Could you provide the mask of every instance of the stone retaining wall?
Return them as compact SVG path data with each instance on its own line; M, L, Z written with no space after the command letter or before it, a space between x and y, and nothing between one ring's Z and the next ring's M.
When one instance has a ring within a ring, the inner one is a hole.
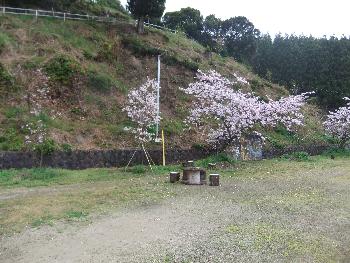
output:
M265 149L263 152L263 157L264 159L268 159L281 156L285 154L290 154L294 152L306 152L310 154L312 156L321 154L332 147L336 146L334 145L328 145L324 144L316 145L318 144L314 144L312 145L301 145L291 146L281 149L276 149L278 148L272 149Z
M148 164L144 152L140 150L126 150L110 150L108 151L83 151L61 152L55 152L47 156L43 156L42 166L47 167L71 169L102 168L100 167L123 167L127 165L134 153L135 153L134 157L130 165ZM32 168L40 166L40 155L34 152L0 152L0 169L21 168ZM167 164L174 164L183 162L189 160L196 160L204 158L210 155L212 152L199 149L175 149L166 151L166 156ZM311 155L316 155L320 154L331 147L330 145L307 145L303 146L294 146L281 149L266 149L262 151L262 158L266 159L280 156L284 154L303 151L307 152ZM149 152L153 161L157 164L161 164L162 160L162 154L161 150L151 150Z
M83 151L61 152L55 152L49 155L43 157L42 166L47 167L71 169L81 169L107 167L122 167L127 165L134 153L135 154L130 165L148 164L145 154L142 150L116 150L111 150L107 151ZM41 159L39 154L32 152L0 152L0 169L21 168L28 168L39 167ZM166 153L166 162L173 164L189 160L197 160L205 157L209 155L209 152L193 149L183 150L184 149L168 150ZM162 162L162 150L151 150L149 153L154 163L159 164Z

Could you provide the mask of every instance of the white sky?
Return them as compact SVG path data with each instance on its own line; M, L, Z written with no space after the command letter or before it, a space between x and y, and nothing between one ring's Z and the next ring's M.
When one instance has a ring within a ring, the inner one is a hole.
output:
M255 27L259 29L264 33L268 32L272 35L279 33L291 33L308 35L311 34L318 37L335 35L339 36L343 35L350 36L350 0L237 0L166 0L166 12L180 10L181 8L190 6L201 11L203 17L213 13L218 17L225 19L236 16L244 16L254 23ZM125 6L127 0L121 0L122 4Z

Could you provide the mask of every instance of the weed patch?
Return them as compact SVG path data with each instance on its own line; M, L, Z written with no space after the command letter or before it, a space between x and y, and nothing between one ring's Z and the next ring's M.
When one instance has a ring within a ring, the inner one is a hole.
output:
M58 55L50 60L45 66L45 69L47 73L52 79L62 83L65 84L69 84L74 76L79 73L82 73L82 69L78 63L78 62L73 59L73 58L63 55Z
M280 157L283 159L291 160L296 161L310 161L310 155L306 152L293 152L295 153L287 154L286 154Z

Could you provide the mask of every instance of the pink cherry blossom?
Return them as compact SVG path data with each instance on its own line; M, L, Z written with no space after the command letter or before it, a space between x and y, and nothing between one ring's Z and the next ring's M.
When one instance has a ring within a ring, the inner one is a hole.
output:
M350 137L350 99L346 97L344 99L349 102L343 107L341 107L335 111L328 114L327 119L324 123L324 126L327 134L332 136L340 140L341 144L343 148L348 141L349 143Z
M160 117L157 117L157 101L156 97L157 87L157 81L153 80L147 79L146 83L139 87L130 91L127 97L127 101L125 106L123 109L127 114L130 119L135 123L137 127L133 128L127 127L127 131L128 130L135 134L135 138L141 142L148 142L152 140L153 134L149 132L150 128L160 121Z
M291 96L275 101L264 102L252 93L245 93L238 89L245 85L249 85L249 81L235 73L233 81L228 80L215 71L212 70L207 73L198 70L196 83L192 83L186 88L181 88L185 93L194 97L194 99L190 113L185 122L191 127L198 129L202 129L207 134L209 142L216 143L226 146L233 143L238 143L241 138L254 133L260 135L257 131L259 128L268 126L272 127L282 123L289 131L303 124L303 116L301 112L301 108L305 103L309 95L307 93L295 96Z

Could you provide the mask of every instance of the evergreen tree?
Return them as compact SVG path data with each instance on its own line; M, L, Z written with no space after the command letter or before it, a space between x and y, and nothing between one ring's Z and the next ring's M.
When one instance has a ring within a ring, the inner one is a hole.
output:
M162 17L163 14L165 9L165 4L166 0L128 0L127 3L128 3L127 7L128 9L134 17L138 19L137 29L138 33L144 33L144 24L145 18L158 18Z

